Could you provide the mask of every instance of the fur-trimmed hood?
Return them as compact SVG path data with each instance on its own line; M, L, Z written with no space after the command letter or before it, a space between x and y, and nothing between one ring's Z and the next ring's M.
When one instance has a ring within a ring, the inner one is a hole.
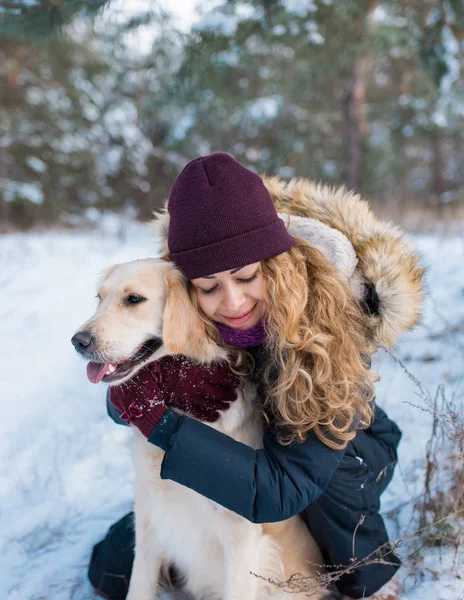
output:
M288 183L276 177L263 176L263 180L272 197L280 216L287 224L289 233L305 239L317 248L334 264L343 280L349 284L358 299L367 306L366 318L376 346L383 344L393 348L401 335L416 325L420 317L423 294L423 273L418 254L405 239L402 230L389 222L377 220L366 202L358 195L340 188L318 185L306 179L292 179ZM169 218L166 208L152 223L155 233L161 241L161 256L168 254L167 237Z
M378 310L374 314L366 315L373 335L375 344L393 347L402 334L414 327L419 321L422 307L424 270L421 266L418 254L406 239L400 228L386 221L381 221L377 219L366 202L360 196L341 187L337 188L316 184L306 179L295 179L285 182L276 177L263 177L264 182L272 197L278 211L282 213L315 219L344 234L351 244L358 261L356 272L364 282L366 292L373 284L378 300Z

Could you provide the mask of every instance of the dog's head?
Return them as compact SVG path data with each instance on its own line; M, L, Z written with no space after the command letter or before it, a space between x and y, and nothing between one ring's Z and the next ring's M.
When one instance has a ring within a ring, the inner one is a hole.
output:
M143 259L113 266L102 276L97 294L99 303L95 314L81 326L71 340L76 350L88 360L87 373L89 380L94 383L102 381L112 384L119 384L135 375L140 368L168 353L183 354L195 360L209 362L226 358L226 352L207 339L204 325L189 297L185 278L172 264L158 259Z

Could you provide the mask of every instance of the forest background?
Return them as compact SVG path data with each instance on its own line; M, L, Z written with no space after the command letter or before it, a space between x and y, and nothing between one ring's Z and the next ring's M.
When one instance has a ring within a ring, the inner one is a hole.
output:
M0 5L0 177L0 230L93 224L108 211L146 220L163 203L178 172L190 158L218 150L226 151L257 172L290 177L301 176L332 184L343 184L365 195L379 212L417 230L460 219L464 210L464 86L463 77L464 3L459 0L203 0L190 27L181 27L168 9L168 3L132 0L1 0Z

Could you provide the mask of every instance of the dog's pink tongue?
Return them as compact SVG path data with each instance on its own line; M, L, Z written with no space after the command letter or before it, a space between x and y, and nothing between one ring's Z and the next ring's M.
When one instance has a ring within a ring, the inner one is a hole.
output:
M96 362L89 362L87 366L87 375L90 382L97 384L103 378L107 371L110 363L104 363L104 364Z

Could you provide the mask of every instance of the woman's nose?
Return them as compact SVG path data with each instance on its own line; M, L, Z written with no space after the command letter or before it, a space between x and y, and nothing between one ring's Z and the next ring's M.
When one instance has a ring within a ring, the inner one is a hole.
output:
M245 302L245 294L239 288L235 286L231 286L226 290L225 295L224 303L226 308L231 312L236 312L242 307Z

